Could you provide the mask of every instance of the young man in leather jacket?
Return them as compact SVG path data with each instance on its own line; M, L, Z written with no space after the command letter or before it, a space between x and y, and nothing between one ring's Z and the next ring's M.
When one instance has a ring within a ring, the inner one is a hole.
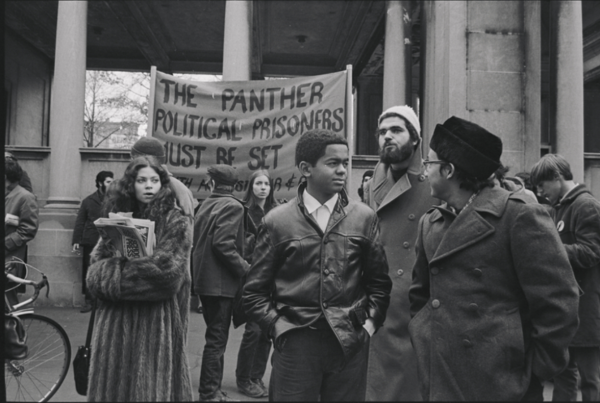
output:
M295 199L270 211L263 219L243 295L243 302L249 319L258 323L275 342L269 391L270 401L354 401L364 399L369 339L384 322L390 298L391 285L385 253L379 239L378 218L374 211L362 203L349 200L344 188L347 177L348 147L346 140L327 130L312 130L303 134L296 145L296 164L307 182L299 187Z

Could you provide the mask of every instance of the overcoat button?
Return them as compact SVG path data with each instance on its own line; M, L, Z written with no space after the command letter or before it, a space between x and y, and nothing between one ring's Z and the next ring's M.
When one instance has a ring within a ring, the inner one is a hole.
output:
M432 307L436 309L439 308L440 304L440 301L436 299L435 298L432 302Z
M398 275L401 276L403 275L403 270L401 269L400 268L397 272Z
M481 277L482 275L482 271L480 269L476 268L473 271L474 275L477 277Z
M411 214L408 216L409 220L413 221L411 220L414 220L416 218L414 214Z
M464 339L463 342L464 347L469 348L473 346L473 344L470 340L466 339Z
M419 175L418 179L421 183L422 182L425 180L425 176L421 174L422 175Z
M324 302L322 305L324 309L327 309L328 305L328 304Z
M439 273L439 269L436 267L435 267L431 269L431 273L434 275L437 275Z
M326 276L330 274L330 272L327 268L326 270L325 268L324 273Z
M410 246L409 242L404 242L403 245L404 248L408 249Z
M476 303L472 303L469 305L469 309L472 311L477 311L478 309L478 305Z
M329 241L329 237L325 237L323 241L326 245Z

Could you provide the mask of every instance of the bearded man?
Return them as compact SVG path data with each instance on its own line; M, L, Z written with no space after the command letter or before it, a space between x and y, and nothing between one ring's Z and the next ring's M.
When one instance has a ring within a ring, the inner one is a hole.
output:
M82 202L78 212L73 233L72 242L73 247L71 252L80 253L80 246L83 252L82 261L82 293L85 297L85 305L80 312L85 313L92 311L92 296L88 293L85 281L89 264L90 254L97 243L100 236L93 222L102 216L102 205L108 186L114 181L114 174L110 171L101 171L96 176L95 183L97 191L86 197Z
M373 178L364 187L365 202L375 210L380 220L380 238L384 248L390 269L389 274L393 282L390 303L385 324L370 342L366 400L371 401L412 401L421 400L416 369L417 361L408 333L408 323L410 319L410 308L408 296L415 256L414 246L420 217L437 202L430 194L429 187L422 173L422 158L419 120L412 108L408 106L394 106L383 112L379 117L377 135L380 148L380 161L375 168Z

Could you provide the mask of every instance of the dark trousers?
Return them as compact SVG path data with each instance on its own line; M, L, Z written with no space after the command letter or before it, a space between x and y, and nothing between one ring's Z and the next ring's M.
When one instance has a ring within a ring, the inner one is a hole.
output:
M368 342L369 334L363 329L356 330L364 333L365 342L360 351L346 363L339 341L331 329L318 329L303 328L290 331L279 337L275 344L272 360L272 369L269 387L269 401L342 401L351 401L364 400L366 385Z
M90 302L92 299L87 290L86 279L88 268L90 264L90 255L96 245L81 245L83 251L82 252L82 292L85 296L86 302Z
M541 381L533 374L531 374L530 384L526 393L521 399L521 401L536 401L543 402L543 385Z
M566 369L554 379L553 401L576 401L577 397L577 383L578 377L577 372L581 377L581 392L583 401L600 401L600 347L569 347L569 352L570 356L568 365Z
M262 379L265 373L271 347L271 343L269 339L255 322L247 322L239 350L236 371L236 377L238 381L248 381L251 379Z
M210 399L220 390L223 375L224 357L232 318L233 298L224 297L200 296L203 308L203 316L207 326L201 368L199 392L201 399Z

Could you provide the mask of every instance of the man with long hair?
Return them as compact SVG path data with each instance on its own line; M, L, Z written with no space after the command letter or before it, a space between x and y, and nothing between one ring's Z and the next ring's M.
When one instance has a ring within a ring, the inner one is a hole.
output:
M567 159L557 154L547 154L532 167L531 174L531 181L537 188L540 195L548 200L552 206L551 213L564 246L576 279L583 292L579 300L579 328L569 347L569 364L561 374L554 378L553 401L575 401L577 396L577 372L581 379L582 401L600 401L600 203L583 184L576 184Z

